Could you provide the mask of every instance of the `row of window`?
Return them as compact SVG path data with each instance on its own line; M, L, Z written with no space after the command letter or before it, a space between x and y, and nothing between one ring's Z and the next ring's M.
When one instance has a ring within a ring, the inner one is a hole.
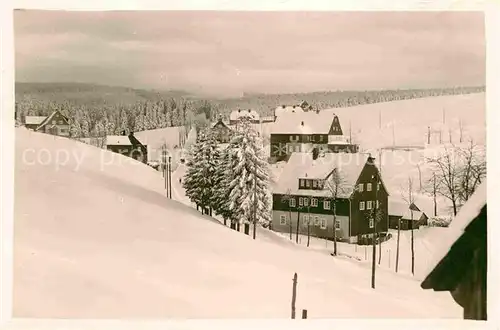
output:
M358 192L363 192L365 184L361 183L359 183L357 188ZM366 191L372 191L372 183L366 183ZM380 190L380 183L377 184L378 190Z
M299 179L299 189L301 188L305 188L321 190L325 187L324 186L325 180L321 179Z
M312 207L317 207L318 205L318 199L316 198L300 197L299 196L298 201L300 207L304 206L306 207L310 205ZM331 205L330 201L324 199L323 204L323 208L326 210L330 210ZM289 201L289 206L292 207L296 207L296 202L295 198L290 198Z
M325 218L317 216L310 216L306 214L307 215L303 215L302 220L301 222L304 227L310 226L314 226L319 227L322 229L326 229L327 227L327 222ZM288 223L288 219L286 215L280 215L280 225L287 225ZM340 220L336 220L336 224L335 222L336 229L340 229Z
M359 204L359 210L371 210L375 205L376 202L376 207L379 208L380 206L380 204L378 200L376 201L360 201Z
M305 138L306 141L315 142L317 141L314 135L306 135ZM290 135L289 140L290 138L290 142L298 141L300 140L300 136L298 135ZM319 135L318 137L318 141L317 142L323 142L323 135Z
M64 121L62 120L58 120L60 121L53 120L52 123L53 125L60 124L58 125L63 125L64 123Z

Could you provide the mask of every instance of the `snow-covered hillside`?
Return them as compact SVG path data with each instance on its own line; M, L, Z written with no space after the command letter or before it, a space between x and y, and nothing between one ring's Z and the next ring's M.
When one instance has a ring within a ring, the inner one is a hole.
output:
M326 317L461 317L461 310L447 293L428 292L420 289L418 281L383 269L377 271L377 289L370 289L370 268L357 262L335 258L291 244L257 241L223 226L193 209L165 198L161 176L151 168L120 155L67 139L16 129L14 272L14 316L19 317L143 318L174 317L289 317L292 277L294 272L298 273L297 309L308 308L309 318Z

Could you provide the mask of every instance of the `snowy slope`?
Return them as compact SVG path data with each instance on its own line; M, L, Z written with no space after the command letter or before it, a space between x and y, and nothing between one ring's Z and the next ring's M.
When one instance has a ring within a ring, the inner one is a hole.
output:
M117 154L65 139L17 129L16 133L14 283L14 316L19 317L143 318L157 317L289 317L291 281L294 272L298 273L297 309L307 308L311 317L461 317L461 311L447 293L428 292L420 289L418 281L381 269L377 272L377 290L370 289L370 268L352 261L333 258L298 246L254 240L221 225L192 209L165 198L161 176L151 168Z

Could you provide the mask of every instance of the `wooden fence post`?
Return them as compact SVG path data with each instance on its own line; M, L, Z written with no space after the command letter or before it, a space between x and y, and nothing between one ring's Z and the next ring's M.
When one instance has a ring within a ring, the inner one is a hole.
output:
M294 319L295 319L295 308L296 296L297 278L297 273L294 273L293 282L292 294L291 311L291 318Z
M302 311L302 319L307 319L307 311L308 310L304 309Z

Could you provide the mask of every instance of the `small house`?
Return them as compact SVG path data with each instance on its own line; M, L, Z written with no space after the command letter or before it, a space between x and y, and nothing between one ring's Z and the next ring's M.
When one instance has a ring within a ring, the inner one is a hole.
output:
M48 117L46 116L26 116L25 119L24 126L28 129L32 130L36 130L41 123Z
M411 203L411 205L409 205L404 201L391 198L389 200L389 228L394 229L398 229L398 226L400 226L400 230L405 230L418 229L422 226L428 226L428 217L425 212L419 209L415 203Z
M221 118L219 118L219 119L212 127L212 132L213 132L216 139L219 143L229 143L232 134L232 130L225 124Z
M463 318L473 320L487 320L487 215L486 182L484 182L462 208L446 230L446 236L443 236L442 248L439 252L421 286L424 289L431 289L435 291L446 291L450 292L455 302L463 308Z
M246 110L240 109L236 110L235 110L230 113L230 125L234 125L238 123L241 118L245 117L249 119L252 124L259 124L260 122L260 117L259 113L254 110L248 109Z
M56 110L54 112L41 122L39 126L35 130L35 131L49 134L53 135L69 137L70 133L69 129L70 127L69 120L66 116L62 115L60 111Z
M372 157L362 154L332 153L320 155L316 153L292 153L273 191L273 205L272 226L273 230L286 233L291 231L295 232L299 222L299 233L304 234L309 233L313 236L324 238L331 238L335 236L341 241L356 242L359 237L371 236L374 230L385 232L388 228L388 192ZM334 178L338 178L336 198L330 183ZM376 207L377 215L374 220L374 211Z
M53 135L68 137L70 136L70 129L69 119L60 112L61 111L56 110L48 116L25 116L25 127L35 131Z
M147 156L147 145L142 144L133 134L132 132L127 136L123 131L122 135L116 136L107 136L106 141L106 149L126 156L132 158L141 162L147 164L148 160Z

